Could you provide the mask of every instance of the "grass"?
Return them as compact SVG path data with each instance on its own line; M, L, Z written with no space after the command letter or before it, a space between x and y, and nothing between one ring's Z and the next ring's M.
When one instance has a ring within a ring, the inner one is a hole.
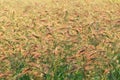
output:
M45 0L47 1L41 0L25 0L27 1L21 0L0 0L0 63L0 80L120 80L120 22L120 0L63 0Z

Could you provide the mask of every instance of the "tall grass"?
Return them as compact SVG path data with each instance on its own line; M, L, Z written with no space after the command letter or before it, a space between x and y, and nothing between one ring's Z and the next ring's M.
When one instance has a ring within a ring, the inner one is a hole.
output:
M0 63L0 80L120 80L120 40L120 5L119 0L61 0L18 0L0 0Z

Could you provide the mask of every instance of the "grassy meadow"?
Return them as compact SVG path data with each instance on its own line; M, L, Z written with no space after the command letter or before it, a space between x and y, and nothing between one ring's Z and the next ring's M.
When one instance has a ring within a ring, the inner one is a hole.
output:
M120 0L0 0L0 80L120 80Z

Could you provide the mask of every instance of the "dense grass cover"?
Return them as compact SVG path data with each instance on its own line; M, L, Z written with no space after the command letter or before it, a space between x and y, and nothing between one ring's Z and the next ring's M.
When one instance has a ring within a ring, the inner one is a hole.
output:
M0 0L0 80L120 80L120 0Z

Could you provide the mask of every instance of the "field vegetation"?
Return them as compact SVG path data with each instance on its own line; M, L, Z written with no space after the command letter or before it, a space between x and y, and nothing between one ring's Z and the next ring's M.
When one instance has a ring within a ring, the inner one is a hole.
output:
M120 80L120 0L0 0L0 80Z

